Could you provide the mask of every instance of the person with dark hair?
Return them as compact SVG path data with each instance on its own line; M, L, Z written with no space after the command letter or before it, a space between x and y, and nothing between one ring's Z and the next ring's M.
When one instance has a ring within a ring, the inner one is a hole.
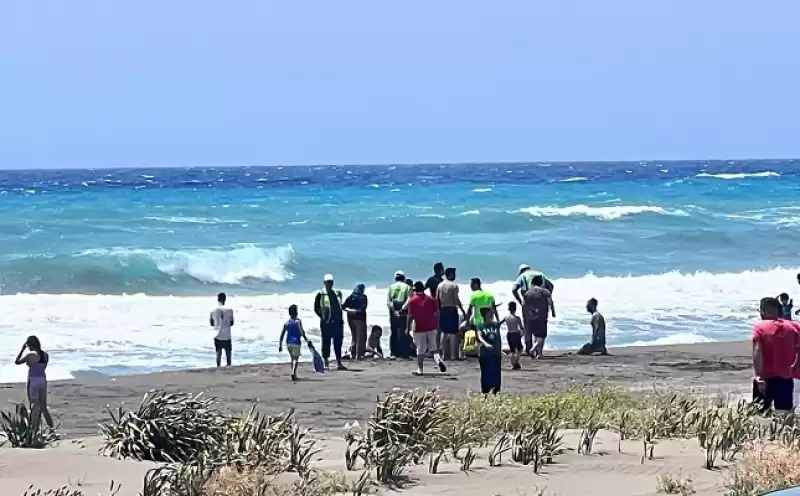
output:
M348 324L351 331L351 342L350 355L351 359L358 360L363 359L366 351L367 337L367 325L366 314L368 303L364 284L357 284L352 293L345 301L343 307L347 315Z
M232 344L231 329L234 325L234 314L232 309L226 307L227 296L223 291L217 295L218 307L210 313L210 324L217 333L214 340L216 355L216 363L217 367L221 367L221 359L223 350L226 356L226 363L229 368L232 363Z
M445 274L445 268L443 262L437 262L433 268L433 275L426 280L425 287L429 292L431 297L436 298L438 285L442 282Z
M329 360L332 346L338 370L342 371L347 370L342 361L342 350L344 333L343 302L341 290L334 289L334 278L332 274L326 274L323 279L324 288L316 293L314 305L315 314L320 318L320 327L322 338L322 357L326 368L330 368Z
M379 358L383 360L384 356L381 344L381 340L383 331L382 327L377 325L373 325L368 339L367 346L367 353L372 355L373 358L377 359Z
M49 362L49 354L42 349L40 341L36 336L30 336L23 345L15 360L15 364L20 365L26 364L29 368L27 384L27 394L31 410L31 415L38 423L43 415L47 425L52 429L55 425L47 406L47 387L46 368Z
M482 308L489 308L492 312L495 321L499 321L499 316L497 311L494 297L488 292L483 290L480 278L473 278L470 285L472 292L470 299L470 305L467 311L466 319L469 323L471 317L471 323L477 327L483 320Z
M308 345L308 341L303 327L302 322L298 317L298 311L297 306L293 304L288 308L289 318L284 325L279 340L279 351L281 353L285 336L287 350L290 356L291 372L291 381L297 381L297 371L300 355L301 357L301 345L304 341Z
M793 301L787 293L782 293L777 297L781 305L781 314L783 319L788 320L792 320L792 315Z
M591 314L592 337L590 342L586 343L577 353L580 355L591 355L596 354L603 355L607 355L606 342L606 325L604 317L598 310L598 302L595 298L591 298L586 305L587 312Z
M761 299L760 306L760 313L762 320L753 327L752 352L754 373L753 388L753 401L762 404L765 410L772 408L782 411L792 411L794 404L793 385L794 368L800 356L800 329L792 322L781 318L782 307L778 299L771 297Z
M415 375L423 376L424 360L430 354L441 372L446 372L446 366L440 357L436 341L436 334L438 330L438 307L435 299L425 294L426 287L421 281L417 281L414 286L414 294L408 301L405 307L408 313L406 334L410 336L414 327L413 335L417 356L417 371Z
M500 325L495 319L497 313L495 308L483 306L479 310L481 318L476 326L477 330L477 337L480 347L478 352L479 358L481 390L485 396L498 394L501 390L502 360Z
M440 348L441 348L444 361L456 360L459 358L461 348L460 313L465 317L466 313L460 299L459 287L456 281L456 268L446 268L445 273L445 278L437 287L436 298L439 309L439 327L441 334Z
M544 280L542 287L550 292L551 296L554 290L554 286L551 280L549 279L541 272L533 270L528 264L521 264L518 269L518 276L512 288L512 294L517 302L522 306L522 311L523 317L526 313L525 306L525 295L533 286L533 278L539 276ZM534 345L534 339L530 330L526 330L524 337L525 339L525 354L531 355Z
M387 305L390 316L390 358L404 358L406 359L410 357L410 348L406 334L407 320L407 311L402 309L410 297L411 292L411 288L407 283L405 275L401 270L395 271L394 283L389 286L387 293Z
M522 335L524 326L522 320L517 314L517 303L512 301L508 303L508 310L509 314L502 321L507 326L507 333L506 337L509 348L512 370L520 370L521 366L519 361L523 351L523 339Z
M545 278L541 275L535 275L531 281L532 287L525 292L525 298L523 307L525 328L526 332L531 334L535 341L531 354L533 358L542 358L543 349L548 332L548 313L551 312L554 319L556 314L552 298L551 292L543 287Z

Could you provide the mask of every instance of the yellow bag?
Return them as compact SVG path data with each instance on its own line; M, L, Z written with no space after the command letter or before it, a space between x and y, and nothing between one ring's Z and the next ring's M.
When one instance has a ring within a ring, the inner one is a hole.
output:
M466 331L464 336L463 351L466 356L477 356L478 352L478 347L477 332L473 330Z

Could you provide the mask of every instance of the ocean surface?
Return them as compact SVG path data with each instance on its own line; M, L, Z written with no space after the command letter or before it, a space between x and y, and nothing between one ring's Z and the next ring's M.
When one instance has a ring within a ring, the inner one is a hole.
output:
M346 295L357 282L368 286L370 324L388 325L384 291L398 268L414 279L427 279L434 261L457 267L461 283L480 276L501 303L511 301L511 287L519 263L526 262L555 280L558 317L551 325L550 348L578 347L590 334L584 303L596 296L609 323L608 338L613 346L734 340L748 337L759 297L785 292L796 293L800 248L800 160L607 163L555 163L385 166L278 167L0 171L0 346L6 355L0 366L0 381L25 380L24 368L8 365L28 334L37 334L52 356L50 378L65 378L87 373L124 374L212 365L212 331L206 322L218 291L227 291L236 314L234 359L237 363L284 361L276 342L289 304L298 304L307 327L317 327L311 306L324 273L331 272Z

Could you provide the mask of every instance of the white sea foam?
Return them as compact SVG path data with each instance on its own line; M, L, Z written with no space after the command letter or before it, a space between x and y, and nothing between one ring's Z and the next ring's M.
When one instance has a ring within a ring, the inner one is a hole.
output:
M554 217L583 216L605 220L613 220L632 215L648 213L675 216L688 216L688 213L680 209L667 209L657 206L641 206L631 205L627 206L623 205L613 206L589 206L581 204L561 207L555 206L539 206L523 208L511 213L524 213L536 217Z
M727 180L733 180L749 178L757 178L780 177L780 173L772 171L762 171L764 172L750 173L719 173L715 174L705 173L699 173L694 177L701 178L713 178Z
M173 276L187 275L203 282L229 284L239 284L249 279L280 282L290 279L294 276L288 268L294 256L294 250L290 244L273 250L252 246L245 246L231 250L162 251L147 251L148 255L154 260L159 270Z
M224 221L218 218L208 217L177 216L162 217L155 216L151 216L143 218L147 220L170 223L208 224L216 224L226 222L243 222L241 221Z
M577 177L572 177L561 180L558 182L583 182L588 181L586 177L579 176Z
M467 210L469 211L464 211L459 213L458 215L463 216L467 216L480 215L480 210Z
M49 371L51 378L65 378L75 371L100 369L106 371L122 366L138 370L211 366L213 361L212 341L214 334L207 322L208 313L214 306L214 297L46 295L0 295L0 310L4 316L0 338L0 348L8 350L17 349L28 335L37 334L51 353L52 361ZM549 343L555 348L571 348L579 345L591 335L584 304L589 297L597 297L608 324L608 337L610 345L662 344L743 339L749 335L751 325L757 318L757 303L760 298L780 291L794 280L797 268L765 271L715 274L702 272L693 274L669 273L630 277L598 277L590 274L579 278L555 279L555 301L558 317L551 322ZM313 312L314 292L300 294L283 294L231 297L230 304L236 311L234 334L237 363L285 361L286 355L277 353L277 339L289 305L296 304L315 341L317 322ZM372 303L368 312L369 324L388 326L388 314L381 302L385 296L385 288L370 287L366 291ZM484 284L503 305L512 300L510 280ZM0 382L24 380L24 367L0 367ZM462 286L462 299L469 295L469 287Z
M489 187L484 187L486 188L476 188L471 191L477 193L482 193L489 192L493 191L493 188Z

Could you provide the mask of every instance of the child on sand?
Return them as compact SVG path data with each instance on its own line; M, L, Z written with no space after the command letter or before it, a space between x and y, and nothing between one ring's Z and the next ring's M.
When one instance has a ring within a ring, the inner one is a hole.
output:
M370 352L376 360L378 358L383 359L384 357L380 343L382 335L382 327L377 325L373 325L368 339L366 352L367 351L368 355Z
M783 320L792 320L792 314L793 302L787 293L781 293L778 298L781 305L781 310Z
M523 351L523 326L522 319L516 314L517 306L516 302L511 301L508 305L509 314L503 320L507 327L507 342L509 346L512 370L520 370L521 368L519 361Z
M287 349L290 355L291 371L291 377L292 381L297 381L297 371L299 359L301 352L301 342L308 342L301 320L298 317L297 305L291 305L288 310L290 318L284 325L279 340L279 352L282 352L285 335Z

